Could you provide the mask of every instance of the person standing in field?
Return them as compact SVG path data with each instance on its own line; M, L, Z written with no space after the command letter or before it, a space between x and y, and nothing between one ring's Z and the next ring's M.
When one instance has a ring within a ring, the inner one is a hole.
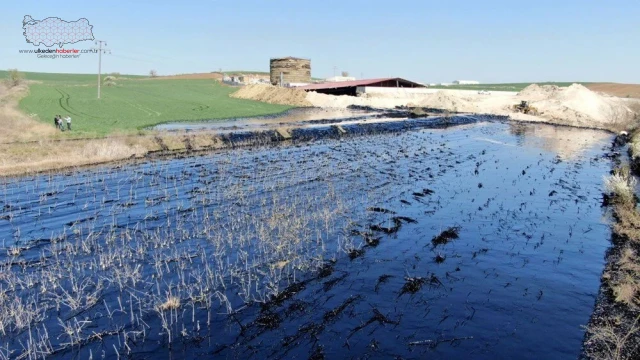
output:
M71 131L71 117L67 115L65 119L67 124L67 130Z
M64 121L62 115L58 115L59 123L59 127L61 131L64 131Z

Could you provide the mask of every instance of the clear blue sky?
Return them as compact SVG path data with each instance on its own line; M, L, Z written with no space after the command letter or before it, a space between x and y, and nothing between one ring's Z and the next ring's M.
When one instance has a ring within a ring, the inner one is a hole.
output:
M640 0L611 0L463 1L353 0L331 1L292 0L124 1L42 1L8 1L0 7L0 69L15 68L26 71L92 73L97 71L97 55L84 55L79 59L38 59L33 55L19 54L18 49L37 49L31 44L27 44L22 33L22 18L27 14L38 19L54 16L69 20L88 18L97 39L106 40L112 53L103 57L103 72L146 74L154 68L160 74L207 72L219 70L268 70L269 58L289 55L312 59L312 75L316 77L332 76L335 67L357 77L398 76L425 82L438 82L467 79L485 82L556 81L606 81L640 83ZM90 48L94 43L82 42L64 48Z

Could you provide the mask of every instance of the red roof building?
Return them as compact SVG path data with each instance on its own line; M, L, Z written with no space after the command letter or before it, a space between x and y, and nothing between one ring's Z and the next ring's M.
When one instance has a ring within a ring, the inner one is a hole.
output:
M371 79L350 81L322 83L306 85L307 86L296 87L299 89L334 95L346 95L357 96L357 87L381 87L404 88L421 88L425 87L424 85L400 78L380 78L378 79Z

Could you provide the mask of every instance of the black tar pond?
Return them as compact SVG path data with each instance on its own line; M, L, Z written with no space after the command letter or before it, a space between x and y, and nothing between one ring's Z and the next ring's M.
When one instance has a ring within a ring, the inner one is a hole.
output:
M182 159L158 160L143 164L101 168L64 174L2 180L0 192L0 358L228 358L232 359L299 358L393 358L556 359L577 357L600 283L610 231L601 208L602 178L611 168L606 146L612 138L600 132L548 126L482 122L443 129L428 129L339 140L327 139L304 144L233 150Z

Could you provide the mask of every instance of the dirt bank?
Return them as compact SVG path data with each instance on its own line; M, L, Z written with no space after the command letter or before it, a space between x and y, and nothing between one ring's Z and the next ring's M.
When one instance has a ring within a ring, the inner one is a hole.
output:
M596 305L585 334L582 359L640 359L640 256L640 211L637 206L637 179L626 164L615 169L612 176L605 179L605 189L603 205L607 205L612 221L612 247L607 253L606 259L607 263L601 278L601 286ZM622 150L618 145L622 144L619 137L611 149ZM616 158L615 162L625 162L624 159ZM632 158L634 151L632 147L630 153Z
M232 97L244 99L248 99L275 104L280 104L304 107L305 106L313 106L313 104L306 99L306 93L302 90L287 88L276 87L271 85L256 84L254 85L248 85L243 87L231 95Z

